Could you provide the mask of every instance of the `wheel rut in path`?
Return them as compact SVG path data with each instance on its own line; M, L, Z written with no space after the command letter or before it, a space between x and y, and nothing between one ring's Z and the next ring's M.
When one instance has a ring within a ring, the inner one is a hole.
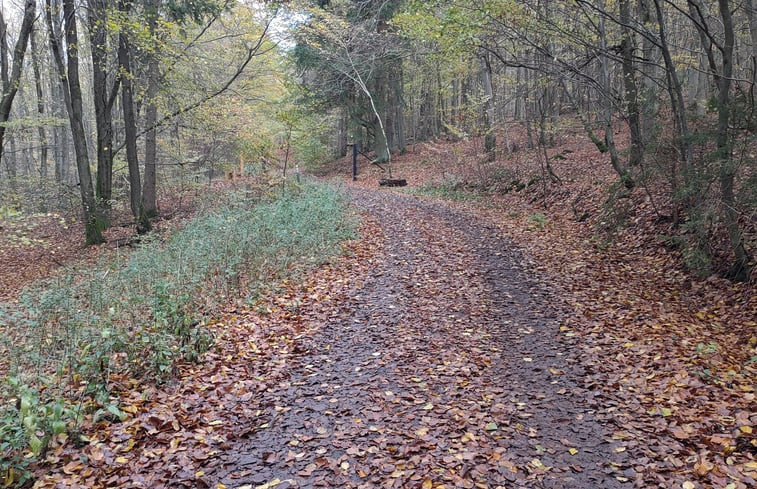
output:
M291 366L291 375L282 383L267 390L261 402L265 424L223 454L212 471L212 479L229 487L255 486L279 479L278 487L480 487L611 488L628 486L621 482L630 465L625 453L615 452L609 429L602 424L603 409L592 391L583 388L580 348L559 329L560 311L549 289L528 275L528 263L493 227L446 205L395 193L352 189L354 206L381 223L386 237L372 273L358 289L350 291L351 300L304 342L304 351Z

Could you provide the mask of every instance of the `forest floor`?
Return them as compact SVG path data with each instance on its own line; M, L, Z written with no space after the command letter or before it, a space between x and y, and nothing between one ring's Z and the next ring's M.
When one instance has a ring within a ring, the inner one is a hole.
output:
M135 237L133 223L126 205L111 210L111 227L104 232L105 243L97 246L85 247L83 224L72 213L49 212L30 215L21 215L0 219L0 231L2 238L0 245L0 302L16 302L24 287L34 282L54 276L61 268L83 262L93 263L114 250L130 247ZM157 232L169 232L174 225L178 225L194 215L196 209L195 200L199 192L175 189L160 200L159 207L162 218L154 223ZM228 186L228 182L221 182L215 186Z
M575 151L554 167L564 183L545 192L484 192L471 182L487 182L486 175L507 175L497 181L525 180L535 171L533 154L489 164L468 164L467 155L477 153L475 144L429 143L395 161L395 175L409 180L416 193L439 195L458 202L375 188L379 173L370 168L349 191L364 220L360 239L346 245L345 255L298 283L282 283L282 291L249 309L233 311L212 324L218 342L202 364L182 365L177 379L166 387L137 387L123 396L124 423L97 425L83 449L61 443L48 453L38 487L210 487L215 488L330 487L684 487L754 487L757 478L756 345L754 284L735 284L717 278L699 279L681 270L680 257L645 230L652 220L652 202L637 201L627 223L605 238L596 229L608 216L601 209L610 176L599 156L581 150L587 142L572 139L561 146Z

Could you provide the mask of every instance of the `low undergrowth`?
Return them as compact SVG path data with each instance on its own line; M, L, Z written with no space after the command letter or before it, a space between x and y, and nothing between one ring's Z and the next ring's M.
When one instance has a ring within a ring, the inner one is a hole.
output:
M306 184L277 197L243 189L232 193L164 240L157 236L143 242L135 251L112 258L88 269L70 270L56 278L33 285L24 291L17 303L0 305L0 329L11 357L9 375L0 386L0 486L22 485L30 478L25 468L45 454L51 443L83 440L85 424L124 419L118 404L118 392L137 387L142 383L167 381L178 362L198 360L214 341L204 324L221 305L241 296L253 297L277 278L295 275L339 252L339 242L354 235L355 219L348 217L345 201L339 192L330 187Z
M483 193L476 189L468 186L462 181L453 177L446 177L442 182L431 182L408 189L409 193L463 202L479 200L483 197Z

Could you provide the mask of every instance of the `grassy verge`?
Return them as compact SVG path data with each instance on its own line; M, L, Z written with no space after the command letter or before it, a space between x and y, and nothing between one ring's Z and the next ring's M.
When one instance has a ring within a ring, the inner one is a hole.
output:
M89 269L73 270L27 289L17 304L0 304L0 327L11 355L9 376L0 386L0 486L24 483L26 465L43 455L50 442L59 437L79 437L83 423L124 417L118 406L118 391L136 387L143 382L160 382L169 378L177 362L198 360L214 341L203 324L224 302L242 295L251 297L267 287L275 278L294 275L326 260L340 250L339 242L354 235L356 221L348 215L344 198L332 188L307 184L274 199L243 191L228 194L221 205L206 211L164 240L154 238L133 251Z

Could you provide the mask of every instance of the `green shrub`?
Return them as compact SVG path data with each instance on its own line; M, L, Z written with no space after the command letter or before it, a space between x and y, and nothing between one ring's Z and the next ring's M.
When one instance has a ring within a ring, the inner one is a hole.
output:
M347 212L345 198L331 187L309 184L291 188L278 200L251 198L241 191L228 196L213 210L209 209L163 241L153 235L131 254L124 254L89 269L71 270L58 278L34 285L23 293L18 304L0 305L0 330L10 332L6 337L23 339L4 345L10 354L10 378L0 385L0 433L3 464L0 468L0 484L10 476L15 484L24 477L24 464L43 453L49 441L58 433L76 431L84 414L100 419L118 419L123 417L108 383L112 375L161 382L169 377L177 360L198 360L214 340L204 325L215 306L241 293L256 294L276 278L293 275L319 264L339 251L338 242L354 236L355 218Z
M546 226L547 222L547 217L542 213L536 213L529 216L527 220L531 224L530 229L542 229Z
M461 179L454 175L446 175L443 181L438 183L429 183L410 190L411 193L422 195L457 201L469 201L475 199L481 195L467 189L465 184Z

